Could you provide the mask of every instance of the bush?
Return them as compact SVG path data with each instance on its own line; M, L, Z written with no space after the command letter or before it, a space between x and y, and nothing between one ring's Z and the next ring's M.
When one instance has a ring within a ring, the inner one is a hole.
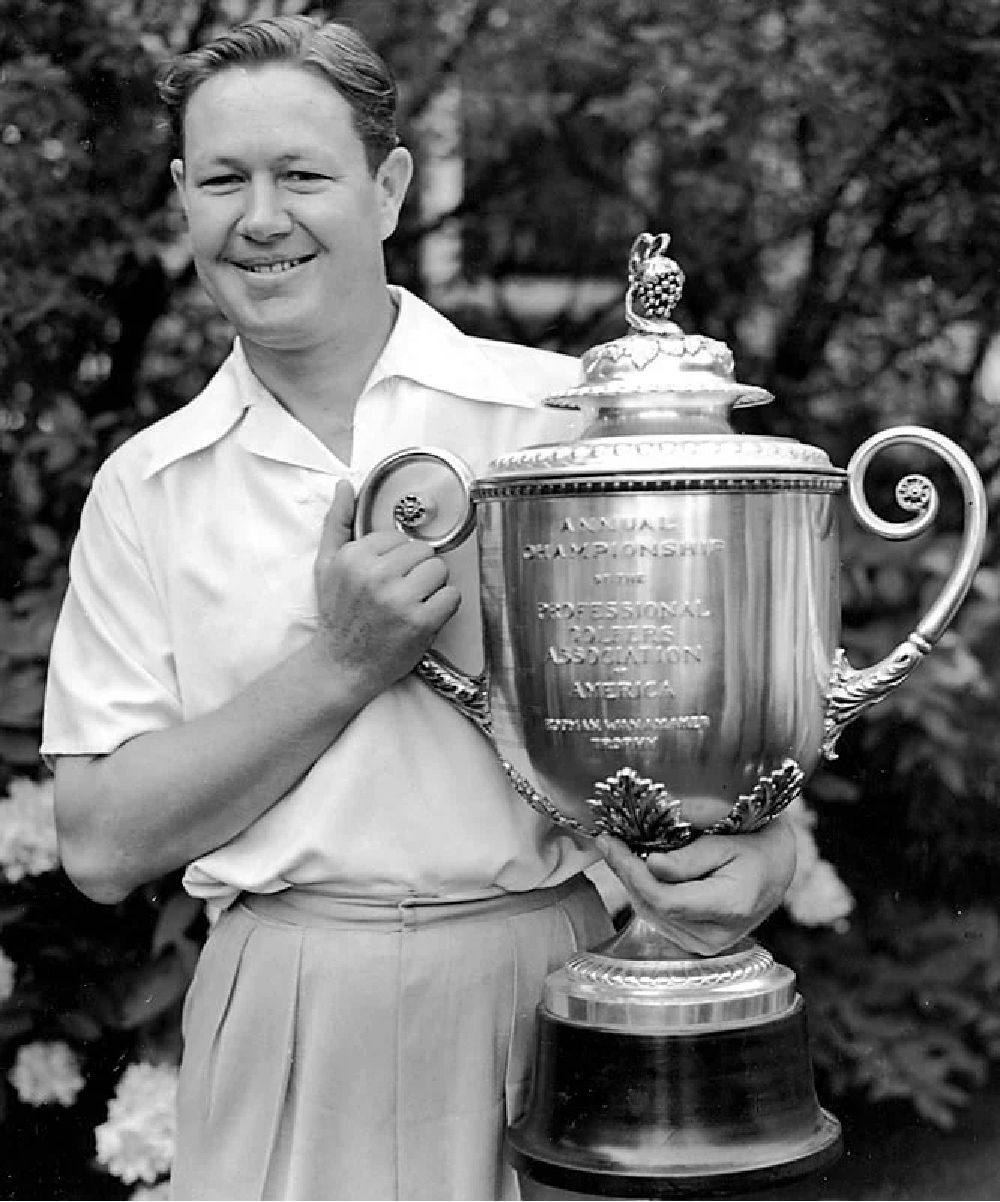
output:
M607 281L638 231L669 229L689 282L678 317L687 328L726 339L745 380L772 388L777 402L741 427L820 443L838 464L877 426L918 420L952 434L975 458L997 505L995 342L1000 301L1000 165L995 148L998 0L850 0L835 11L808 1L708 8L697 0L553 0L552 4L409 0L398 4L298 5L353 16L388 53L403 80L404 130L427 170L434 100L448 87L462 91L463 192L452 212L410 206L389 249L393 277L432 296L476 331L577 351L622 331L619 301L607 303ZM46 662L80 507L96 466L121 439L192 397L221 357L229 334L196 289L169 186L167 137L151 84L158 59L250 10L241 0L8 0L0 17L4 204L0 205L0 364L0 522L0 935L0 1053L7 1139L38 1150L29 1173L7 1166L13 1196L124 1192L162 1175L169 1135L162 1104L178 1052L178 1010L206 923L172 877L107 910L81 899L53 861L50 781L37 756ZM763 938L799 972L812 1017L816 1064L833 1094L904 1098L937 1125L949 1125L997 1055L994 991L1000 763L996 685L1000 580L993 534L971 595L935 653L902 687L843 734L839 757L812 780L799 825L803 867L784 915L768 924ZM863 537L843 522L844 643L856 665L877 660L908 635L953 562L963 506L946 487L938 528L901 549ZM459 230L460 270L438 298L420 272L425 236L450 223ZM566 301L527 310L518 289L544 269ZM876 496L891 495L885 469L873 473Z

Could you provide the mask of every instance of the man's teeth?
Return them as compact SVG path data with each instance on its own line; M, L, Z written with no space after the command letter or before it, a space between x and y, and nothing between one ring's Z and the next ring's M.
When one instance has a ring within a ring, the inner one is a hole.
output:
M245 269L254 273L259 273L274 274L286 271L306 261L305 257L272 263L254 265L250 264L245 265Z

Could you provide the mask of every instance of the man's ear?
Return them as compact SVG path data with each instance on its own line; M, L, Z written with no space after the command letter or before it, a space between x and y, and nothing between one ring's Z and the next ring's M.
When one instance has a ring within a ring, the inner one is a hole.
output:
M171 177L179 197L185 213L187 213L188 207L187 197L185 189L185 172L183 160L179 158L174 158L170 164L170 169Z
M413 174L413 163L411 153L404 147L396 146L385 158L379 167L376 176L381 233L382 240L387 239L395 230L402 205Z

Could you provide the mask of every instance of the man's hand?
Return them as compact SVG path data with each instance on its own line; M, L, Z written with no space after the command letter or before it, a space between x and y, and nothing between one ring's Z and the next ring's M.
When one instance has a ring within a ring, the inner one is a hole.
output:
M457 611L461 598L457 589L448 584L448 567L429 545L396 532L374 532L354 541L352 534L355 499L350 483L340 481L327 517L314 567L322 640L338 669L355 676L374 697L412 670L444 623Z
M761 830L750 834L703 836L685 847L669 853L652 853L645 862L618 840L603 834L595 840L599 850L626 888L636 912L684 950L699 955L713 955L722 952L761 923L780 904L795 869L795 841L787 819L780 816Z

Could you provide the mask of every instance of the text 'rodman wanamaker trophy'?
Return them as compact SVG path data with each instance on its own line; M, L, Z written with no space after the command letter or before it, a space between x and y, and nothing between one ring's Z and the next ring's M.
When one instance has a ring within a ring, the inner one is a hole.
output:
M640 854L677 848L698 837L758 830L789 804L848 722L894 689L939 639L968 590L983 549L986 507L981 480L964 451L938 433L913 426L890 429L863 443L844 472L821 450L787 438L737 435L728 424L731 409L770 401L767 391L736 382L729 348L714 339L685 333L669 319L683 287L683 271L667 254L668 236L642 234L633 245L625 307L630 333L583 355L581 384L545 404L584 410L589 423L580 439L503 454L478 480L449 453L418 447L391 456L373 470L358 496L359 531L389 524L447 550L476 530L486 672L473 678L432 652L417 671L490 736L518 794L560 826L583 838L607 830ZM652 1197L761 1185L829 1164L840 1151L840 1126L816 1101L803 1006L792 972L749 938L714 958L685 954L639 915L608 944L576 956L547 980L540 1008L533 1094L526 1113L509 1131L513 1160L534 1178L557 1188L599 1195ZM909 638L875 666L855 671L839 649L837 497L846 488L860 524L888 539L913 538L935 519L938 495L926 477L901 479L895 498L912 516L896 524L877 517L864 498L863 477L875 452L899 444L918 444L946 460L962 487L966 521L959 555L942 593Z

